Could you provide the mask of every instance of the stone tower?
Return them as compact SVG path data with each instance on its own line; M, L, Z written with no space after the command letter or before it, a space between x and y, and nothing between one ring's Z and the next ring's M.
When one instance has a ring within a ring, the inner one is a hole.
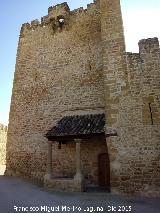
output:
M22 25L17 53L16 69L14 79L9 121L7 145L7 165L6 174L20 176L42 182L46 171L47 149L47 139L43 136L65 116L84 116L105 114L106 119L105 130L102 138L85 139L81 146L82 156L82 170L87 185L97 186L99 182L99 154L109 154L109 161L107 167L111 170L107 173L110 178L110 186L111 192L119 194L142 194L154 196L159 195L159 186L160 166L159 155L160 149L159 145L160 137L160 69L159 60L160 52L158 38L144 39L139 42L140 53L126 53L120 3L120 0L97 0L87 6L87 9L79 8L71 12L66 2L49 8L47 16L41 18L41 23L37 20ZM60 150L55 142L52 147L52 158L53 176L72 177L75 173L75 143L64 143ZM60 180L58 184L64 187Z
M127 86L128 82L127 75L127 69L125 61L125 45L123 27L121 11L120 2L119 0L115 0L111 1L107 0L100 0L101 22L101 33L103 52L103 64L104 86L105 101L106 119L107 123L106 128L106 140L109 151L110 158L111 178L111 185L112 191L114 191L114 187L121 183L114 180L117 180L117 175L119 172L120 163L118 159L118 156L121 149L117 148L119 144L118 138L120 133L119 130L121 124L119 120L120 111L120 102L123 96L125 96L127 92Z
M124 191L127 193L136 190L143 194L147 192L151 195L155 195L158 194L157 188L157 175L160 175L159 170L160 163L158 159L159 145L157 144L160 139L157 130L160 124L160 113L159 102L160 86L158 82L160 66L157 63L160 52L159 47L159 43L157 38L142 40L139 42L140 54L125 53L125 46L122 19L120 5L120 1L118 0L109 1L105 0L100 0L100 6L102 15L101 20L101 31L103 51L103 66L105 103L107 125L106 126L106 140L109 151L110 158L111 178L111 186L112 192L117 193ZM155 164L155 168L151 167Z

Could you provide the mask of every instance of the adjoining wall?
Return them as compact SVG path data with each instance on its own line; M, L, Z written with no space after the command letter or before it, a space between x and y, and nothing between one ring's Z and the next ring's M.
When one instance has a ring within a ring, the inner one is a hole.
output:
M6 163L6 150L7 136L7 127L4 125L0 124L0 166L3 165L7 164Z
M112 3L108 0L101 0L100 3L102 15L101 20L101 31L103 50L103 60L104 86L106 105L106 136L110 136L106 138L109 150L111 174L111 192L118 194L134 194L154 196L160 196L160 155L159 157L160 149L159 143L160 139L160 101L159 97L160 91L160 65L159 61L160 57L159 43L157 38L142 40L139 42L140 52L139 54L125 53L125 49L122 19L120 11L120 0L113 0Z
M112 192L119 194L125 193L126 194L134 194L152 196L160 196L160 143L159 145L160 137L160 62L159 64L160 54L159 43L157 38L153 38L151 39L144 39L139 42L140 53L126 53L126 61L128 77L128 88L127 93L120 98L117 131L119 137L112 137L112 141L110 142L110 146L111 174L111 182Z
M31 25L27 24L23 25L21 32L18 49L16 67L10 113L7 149L7 169L6 174L19 175L30 178L38 179L42 181L46 170L46 166L47 144L44 135L54 124L66 114L76 114L104 112L103 77L103 68L101 44L100 13L97 3L89 5L87 10L79 9L74 11L70 11L66 3L48 9L50 10L48 16L42 18L42 22L33 21ZM67 148L65 153L61 151L57 157L57 161L68 157L71 151ZM60 26L58 20L59 15L64 18L64 25Z
M160 72L160 62L159 64L160 54L159 43L157 38L150 39L144 39L139 42L139 54L126 53L129 88L129 95L121 99L120 112L120 116L121 130L120 135L123 141L124 141L122 150L120 154L120 158L116 160L121 168L120 170L121 182L120 191L123 191L145 195L156 196L160 195L160 142Z

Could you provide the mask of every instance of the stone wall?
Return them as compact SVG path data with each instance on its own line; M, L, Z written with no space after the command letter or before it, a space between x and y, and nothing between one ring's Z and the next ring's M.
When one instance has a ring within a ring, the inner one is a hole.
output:
M138 54L132 53L125 53L124 33L123 32L122 18L120 12L120 1L116 0L111 2L102 0L100 3L103 21L101 21L102 33L104 78L104 86L106 105L106 120L107 118L106 132L110 137L106 138L110 157L111 179L111 189L113 193L120 194L133 194L155 196L160 195L160 154L160 148L159 144L160 138L160 107L159 109L160 101L159 97L160 91L160 69L159 58L160 54L158 39L156 38L139 41L140 52ZM117 132L117 136L111 136L113 132Z
M128 95L121 100L120 111L120 120L121 126L120 133L124 147L121 149L120 158L115 161L119 161L121 168L121 178L122 182L120 187L120 191L124 191L124 187L126 188L126 192L132 192L140 194L147 194L153 196L159 195L160 191L160 143L159 145L160 137L160 97L159 99L160 91L160 66L159 62L160 54L159 43L157 38L150 39L144 39L139 42L139 54L126 53L129 86Z
M106 112L106 139L110 161L111 192L119 194L133 194L155 196L160 195L160 148L159 144L160 138L160 55L159 44L157 38L143 40L139 41L140 53L126 53L121 12L120 11L120 0L98 0L88 6L87 10L80 8L74 11L70 11L68 5L65 3L49 8L48 15L42 18L41 23L36 20L31 23L22 26L17 54L17 59L10 113L7 148L7 174L21 176L42 181L46 170L47 141L43 136L55 123L65 115ZM53 166L55 175L62 175L73 176L75 170L74 159L75 147L71 145L64 145L62 150L58 150L56 143L53 147ZM96 149L96 153L89 143L84 151L84 156L82 160L85 164L83 171L86 176L90 175L89 181L97 185L96 168L96 163L93 159L93 155L97 155L104 149L103 145ZM60 18L64 20L64 24L58 22ZM92 151L87 152L88 148Z
M101 44L100 11L97 3L89 5L87 11L81 8L74 11L70 11L66 3L49 8L48 16L42 18L41 24L36 20L29 24L24 24L22 27L17 54L17 59L10 113L8 137L7 150L7 174L18 175L30 178L35 178L42 181L46 170L46 164L47 146L44 134L60 119L65 115L72 114L94 113L104 112L103 75L102 51ZM67 168L72 171L72 165L68 160L74 161L74 156L72 159L72 149L67 148L61 152L57 152L56 157L56 162L53 162L53 167L57 163L56 167L60 168L58 163L65 159L68 164ZM64 25L60 28L58 18L61 15L64 19ZM71 156L69 160L68 156Z
M128 79L128 88L126 93L120 99L119 106L119 110L117 122L113 124L113 127L117 126L116 129L119 137L112 137L108 139L108 143L110 151L111 171L112 191L119 194L124 193L153 196L160 196L160 147L159 143L160 139L160 101L159 97L160 91L160 66L159 62L160 52L158 38L153 38L151 39L144 39L139 42L139 53L126 53L126 59Z
M5 165L6 163L6 149L7 135L7 127L4 125L0 124L0 165Z

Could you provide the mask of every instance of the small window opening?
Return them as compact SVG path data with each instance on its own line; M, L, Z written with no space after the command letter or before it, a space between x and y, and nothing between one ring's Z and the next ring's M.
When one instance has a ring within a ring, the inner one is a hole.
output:
M36 73L35 78L35 80L36 82L38 77Z
M59 27L62 29L65 22L64 17L63 16L59 16L57 19L58 21Z
M153 125L153 114L152 110L151 103L149 103L149 107L151 119L151 125Z

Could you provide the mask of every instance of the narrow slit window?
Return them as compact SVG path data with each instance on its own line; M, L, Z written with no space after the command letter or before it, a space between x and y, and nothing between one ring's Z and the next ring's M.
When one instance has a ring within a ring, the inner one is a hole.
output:
M152 110L151 103L149 103L149 107L151 120L151 125L153 125L153 114Z

